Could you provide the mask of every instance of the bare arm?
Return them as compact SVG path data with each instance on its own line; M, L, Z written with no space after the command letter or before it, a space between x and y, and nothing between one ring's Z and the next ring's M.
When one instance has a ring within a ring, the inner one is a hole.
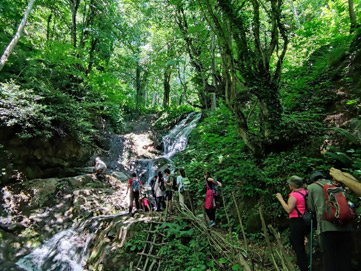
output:
M216 185L221 187L223 185L221 183L216 181L216 180L212 178L208 178L207 181L209 181L215 184Z
M351 174L347 173L335 168L331 168L330 170L330 174L334 179L335 180L344 184L348 187L355 193L359 196L361 196L361 183L354 177Z
M297 201L293 196L290 196L287 203L284 200L281 194L279 193L277 193L276 196L277 198L280 202L285 211L289 214L295 209Z

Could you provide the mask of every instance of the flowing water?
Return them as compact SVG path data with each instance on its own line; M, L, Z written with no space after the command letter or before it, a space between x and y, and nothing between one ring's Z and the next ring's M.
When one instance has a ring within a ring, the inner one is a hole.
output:
M95 231L103 219L109 219L113 217L126 215L128 212L119 212L118 215L94 217L87 220L69 229L63 230L55 235L41 246L29 254L18 261L17 265L27 271L83 271L86 264L86 254L89 243L91 241ZM201 117L201 113L196 113L191 113L168 133L163 139L164 149L164 154L156 159L141 159L134 162L134 169L138 174L142 176L144 183L148 183L153 177L156 171L167 165L172 163L171 158L178 152L185 150L188 142L188 138L192 130L196 127L197 123Z
M163 137L164 153L164 157L171 158L178 152L185 150L187 145L189 136L192 131L196 126L201 117L201 113L197 112L191 112L188 116L172 129L170 131L167 135Z

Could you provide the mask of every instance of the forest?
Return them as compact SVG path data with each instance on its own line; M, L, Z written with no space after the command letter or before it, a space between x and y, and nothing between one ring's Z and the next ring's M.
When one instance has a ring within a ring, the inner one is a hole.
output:
M361 181L361 0L49 0L0 0L0 269L20 271L94 271L175 270L316 271L361 270L361 192L340 180L341 193L356 214L348 224L325 221L325 215L320 218L313 192L327 190L312 183L312 173L318 171L325 180L337 180L330 168L342 170L343 174ZM139 197L152 199L152 178L167 168L177 177L183 168L189 181L185 205L178 202L179 186L173 190L173 212L169 212L169 201L162 212L128 211L134 192L128 191L133 172L139 178L144 193ZM300 189L292 176L299 176L303 187L308 186L308 198L304 199L304 207L316 204L314 224L304 240L307 266L303 268L295 244L291 212L298 211L298 196L291 210L289 194ZM210 218L207 206L208 185L218 185L214 220ZM100 178L94 172L94 160L99 156L108 167ZM325 236L335 231L343 232L342 242ZM330 223L335 229L327 232L325 223ZM327 256L327 248L336 254Z

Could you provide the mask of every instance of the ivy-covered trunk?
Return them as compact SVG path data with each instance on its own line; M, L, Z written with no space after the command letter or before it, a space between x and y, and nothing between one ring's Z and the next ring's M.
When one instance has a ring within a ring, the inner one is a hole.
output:
M164 72L163 84L164 86L164 92L163 103L163 107L166 108L169 106L170 90L170 84L171 72L167 70L167 67L166 70Z
M266 76L258 81L258 87L254 87L251 92L258 98L260 111L260 129L262 140L266 145L271 144L276 139L277 141L277 136L282 118L282 108L278 94L278 87L272 81L268 81Z

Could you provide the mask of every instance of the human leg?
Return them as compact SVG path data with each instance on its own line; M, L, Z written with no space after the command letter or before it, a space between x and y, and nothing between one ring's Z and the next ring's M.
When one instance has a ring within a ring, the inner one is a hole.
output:
M131 213L133 208L133 202L134 196L133 191L130 191L129 198L129 213Z
M324 271L341 271L352 270L352 240L351 233L347 231L330 231L321 233L321 243L322 253L323 259Z
M161 205L162 207L161 199L162 201L162 196L158 197L156 197L156 199L157 211L161 211Z
M308 265L307 256L304 245L305 229L306 226L303 221L303 218L294 218L290 219L290 240L293 248L296 254L297 261L297 265L298 265L301 271L307 271L308 269Z
M207 226L212 227L215 225L215 208L211 208L213 209L205 209L207 215L209 219L209 225Z
M137 211L139 208L140 210L139 201L139 191L135 191L134 194L135 203Z
M179 193L179 202L181 207L185 206L184 205L184 197L183 193Z

